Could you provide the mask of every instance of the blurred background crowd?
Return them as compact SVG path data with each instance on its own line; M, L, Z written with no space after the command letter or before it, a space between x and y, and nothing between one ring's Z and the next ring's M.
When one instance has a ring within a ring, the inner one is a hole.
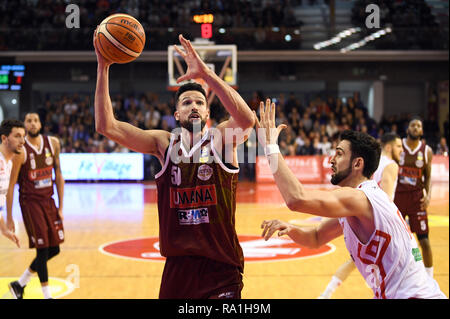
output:
M56 0L19 0L15 1L0 1L0 50L92 50L91 33L100 22L112 13L127 13L137 18L144 27L148 39L145 50L165 50L167 46L176 42L178 34L183 31L188 38L198 37L198 28L193 21L193 15L201 13L214 13L214 40L217 44L228 43L236 43L240 50L264 49L310 49L309 45L304 45L303 40L320 31L326 39L339 29L339 18L347 27L364 25L367 17L366 6L372 3L380 6L381 24L393 28L393 34L374 43L367 48L389 49L393 47L405 49L448 49L448 3L446 11L433 12L428 0L359 0L355 1L341 0L336 2L336 8L342 7L339 17L336 11L336 24L330 24L330 0L186 0L181 7L176 0L82 0L78 1ZM77 4L80 9L80 29L73 30L65 27L67 14L64 9L71 3ZM372 31L366 30L360 33L361 39ZM13 31L15 37L7 37Z
M378 123L368 115L367 109L360 99L359 92L354 92L353 96L342 99L334 96L323 97L319 95L304 103L300 97L293 93L271 97L278 105L276 121L278 125L284 123L289 127L281 133L279 141L280 149L283 155L332 155L340 132L346 129L351 129L367 133L378 139L386 132L395 132L402 137L406 136L406 129L413 114L394 115L389 117L383 117ZM95 130L93 96L75 94L48 99L38 109L43 125L43 133L57 136L61 143L61 153L94 153L129 152L131 151L98 134ZM157 94L148 92L140 95L115 95L111 97L115 115L118 120L125 121L143 129L161 129L170 131L177 126L174 116L175 106L174 97L166 101L161 100ZM424 128L423 140L433 149L435 154L448 155L449 127L448 113L441 132L433 115L423 120ZM216 97L211 104L211 120L209 124L212 128L227 118L226 112ZM160 168L158 160L152 156L146 154L146 178L151 179ZM259 103L267 98L262 92L254 92L247 104L255 111L259 112ZM254 177L254 165L250 163L241 163L242 179L250 179ZM252 145L245 145L245 150Z

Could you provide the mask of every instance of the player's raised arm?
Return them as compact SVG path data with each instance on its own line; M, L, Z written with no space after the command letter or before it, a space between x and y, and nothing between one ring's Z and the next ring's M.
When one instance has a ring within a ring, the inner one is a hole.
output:
M243 99L236 90L235 90L211 70L201 59L193 47L190 41L187 40L180 34L179 39L184 51L175 46L176 51L183 57L188 67L187 72L182 76L177 79L178 83L189 79L202 78L214 92L216 94L231 117L227 122L225 126L229 128L240 128L245 130L254 126L254 118L251 110Z
M110 139L128 148L138 152L152 154L158 157L161 162L165 151L169 143L170 133L162 130L142 130L128 123L117 120L114 116L112 105L109 93L109 69L112 63L104 58L98 50L95 41L93 41L98 63L97 76L97 84L95 94L95 119L96 131Z
M371 209L370 204L363 192L350 187L343 187L330 191L310 190L305 188L296 177L289 168L280 152L277 143L278 136L281 130L281 124L277 129L275 126L275 104L268 99L266 102L266 108L261 102L260 111L260 121L257 121L257 129L265 129L266 144L265 148L267 157L276 183L289 209L310 214L333 218L354 216L371 218ZM345 151L351 151L338 148L332 161L337 157L342 157ZM354 165L360 165L357 161Z

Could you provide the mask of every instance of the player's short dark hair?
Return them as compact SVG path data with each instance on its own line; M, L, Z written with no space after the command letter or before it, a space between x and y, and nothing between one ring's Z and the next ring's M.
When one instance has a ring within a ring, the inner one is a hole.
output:
M392 142L401 137L397 134L392 132L389 133L385 133L387 134L382 135L381 139L380 139L382 147L383 147L387 144Z
M204 95L205 99L207 99L206 93L203 87L199 84L195 82L188 82L180 87L177 92L175 96L175 102L177 105L178 101L178 100L181 94L187 91L198 91Z
M350 142L351 156L351 160L358 157L362 157L364 161L363 175L368 178L371 178L372 174L375 172L378 167L381 153L381 145L377 141L377 140L368 134L360 132L348 130L346 130L341 133L340 138L342 140L346 140Z
M416 115L415 115L413 116L412 116L408 123L408 127L411 123L411 122L416 121L416 120L421 122L423 126L423 120L420 116Z
M13 128L17 127L19 128L23 128L25 129L23 122L15 119L6 119L2 121L0 125L0 138L2 135L9 136ZM1 143L1 139L0 141Z

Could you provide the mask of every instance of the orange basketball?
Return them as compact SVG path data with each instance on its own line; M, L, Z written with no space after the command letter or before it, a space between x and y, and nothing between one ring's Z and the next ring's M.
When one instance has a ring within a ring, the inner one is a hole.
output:
M104 58L112 62L119 63L127 63L136 59L141 53L145 44L145 33L143 28L139 21L127 14L113 14L102 21L97 30L95 37L97 48Z

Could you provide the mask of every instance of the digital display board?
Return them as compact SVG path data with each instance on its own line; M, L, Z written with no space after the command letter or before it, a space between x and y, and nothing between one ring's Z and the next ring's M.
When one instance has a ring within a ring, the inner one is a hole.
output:
M24 76L25 72L25 65L0 65L0 90L6 90L17 91L21 90Z

